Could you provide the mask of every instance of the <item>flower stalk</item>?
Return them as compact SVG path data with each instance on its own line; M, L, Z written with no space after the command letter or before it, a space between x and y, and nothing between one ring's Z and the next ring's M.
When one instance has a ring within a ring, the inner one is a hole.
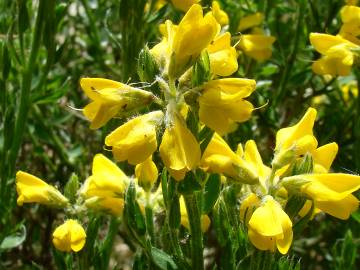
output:
M197 270L204 269L203 248L203 239L201 227L201 216L199 208L198 201L196 197L196 193L195 192L184 196L186 207L187 212L190 225L191 243L191 249L192 269Z

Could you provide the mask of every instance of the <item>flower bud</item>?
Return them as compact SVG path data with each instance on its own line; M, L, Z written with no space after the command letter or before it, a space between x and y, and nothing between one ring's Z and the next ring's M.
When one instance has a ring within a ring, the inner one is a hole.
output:
M155 59L146 45L140 52L138 62L137 72L141 81L148 82L152 82L154 81L157 74L159 74L159 68Z
M169 78L177 78L187 70L194 62L200 54L210 43L218 32L220 27L216 20L210 12L204 16L203 15L202 7L196 4L191 6L191 7L185 15L178 26L173 38L171 45L171 52L172 50L169 66ZM194 39L195 35L197 38Z
M296 176L285 177L281 182L284 187L289 191L293 193L300 193L301 191L302 186L312 181L303 178L299 176L295 175Z
M95 129L99 128L106 124L109 120L119 114L123 114L149 104L154 100L154 95L150 92L135 88L119 82L100 78L81 78L80 83L81 87L85 93L85 94L93 101L83 108L83 112L86 118L88 118L91 122L90 128Z
M313 171L313 159L311 155L310 154L306 154L305 156L301 158L296 160L293 166L292 173L294 175L305 174L314 172Z
M259 177L256 171L254 171L253 167L246 163L241 160L240 161L239 163L233 164L234 170L235 168L236 174L235 179L245 184L247 184L251 185L259 183Z
M135 174L138 180L138 184L146 191L149 191L152 187L156 181L158 177L158 172L157 168L155 164L152 160L151 156L143 162L135 166Z
M138 164L145 161L157 149L156 130L162 120L164 115L162 111L155 111L142 115L130 120L110 133L105 139L105 144L108 146L112 146L112 150L115 158L119 161L127 160L131 164Z
M24 203L37 203L44 204L57 207L65 207L68 203L68 199L61 194L56 188L48 184L42 180L30 174L20 171L18 171L16 175L16 187L18 195L17 204L21 206Z
M296 158L296 154L294 150L294 148L290 148L290 149L276 153L274 158L272 162L272 166L275 168L281 168L286 165L292 162Z
M61 225L56 228L53 234L53 243L56 248L57 249L64 252L72 252L70 251L78 252L84 247L86 239L86 234L84 229L76 220L69 219L65 223Z
M195 64L192 71L192 83L193 87L198 86L209 80L210 80L210 62L209 55L207 51L203 51L200 56L198 60Z
M86 179L86 180L80 191L81 196L85 199L85 207L105 211L117 216L121 215L124 205L123 195L129 182L128 178L117 165L103 155L102 154L98 154L94 157L92 169L92 175Z

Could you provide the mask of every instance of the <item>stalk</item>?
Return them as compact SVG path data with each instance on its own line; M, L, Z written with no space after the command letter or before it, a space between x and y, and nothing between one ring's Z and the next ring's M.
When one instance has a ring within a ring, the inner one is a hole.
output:
M198 205L196 197L194 193L184 196L188 217L190 227L191 239L191 243L192 269L196 270L200 270L204 269L203 250L203 242L201 226L201 216Z
M8 171L8 176L12 175L14 171L17 158L23 138L24 133L31 100L30 95L32 79L33 72L41 44L42 36L42 32L45 20L45 15L47 11L46 8L50 0L40 0L36 19L34 31L32 37L32 43L31 47L30 54L28 61L22 75L22 81L20 93L20 99L19 108L16 116L14 132L14 136L12 146L9 154L8 161L9 170Z
M298 5L298 14L296 28L295 36L293 45L292 50L289 57L282 75L281 79L277 96L275 98L274 103L275 107L283 98L286 92L286 88L292 68L296 59L296 57L300 41L300 39L302 28L302 23L304 15L305 7L305 1L301 0Z
M354 152L355 161L356 171L359 172L360 170L360 123L360 97L359 94L356 98L356 111L354 125L354 143L355 141ZM360 71L356 70L355 75L356 75L358 88L359 90L360 84Z
M154 244L155 239L154 228L154 224L153 217L154 219L153 210L150 201L150 193L149 190L146 194L146 199L145 214L146 230L152 244Z

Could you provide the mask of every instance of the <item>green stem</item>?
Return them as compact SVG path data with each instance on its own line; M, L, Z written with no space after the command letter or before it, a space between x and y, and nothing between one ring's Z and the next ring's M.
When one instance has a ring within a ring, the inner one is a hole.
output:
M9 168L8 175L9 177L13 174L15 167L16 160L21 146L25 128L27 118L30 106L30 94L32 79L33 72L40 47L42 38L41 37L43 26L45 21L44 19L45 13L50 11L46 11L47 4L49 4L50 0L40 0L36 19L31 48L29 58L25 69L22 75L22 83L21 87L19 108L16 116L13 142L11 150L9 154L8 161Z
M358 95L356 99L356 110L354 126L354 143L355 141L354 149L354 153L356 170L359 174L360 170L360 95ZM358 89L360 89L360 72L359 70L355 70L355 74L357 79Z
M203 240L201 226L201 214L198 206L197 199L194 193L184 196L190 227L191 241L192 269L196 270L200 270L204 269L203 250Z
M276 106L283 98L286 92L286 88L290 75L290 73L296 59L296 57L300 42L301 31L303 30L302 26L303 16L304 18L305 5L305 1L301 0L299 4L298 5L298 14L296 27L296 31L293 45L292 50L288 59L285 64L284 71L283 71L279 87L278 93L274 100L274 105Z
M178 233L178 229L172 228L170 226L168 221L168 227L170 239L171 245L173 250L178 258L183 258L183 253L179 243Z
M146 227L147 233L149 237L152 244L154 244L155 239L154 228L153 214L153 210L150 203L150 192L147 192L146 197L145 215Z
M105 64L103 58L103 52L102 52L100 36L95 22L94 17L90 8L87 0L81 0L81 2L84 8L90 24L91 25L89 33L90 37L92 40L96 50L98 51L94 55L94 56L103 70L108 70L108 68Z
M170 243L173 251L176 255L178 258L183 259L183 253L181 248L180 243L178 236L178 228L173 227L170 222L170 209L172 204L171 200L167 202L166 217L166 222L170 239ZM172 200L176 199L176 200L180 199L176 196L172 196Z

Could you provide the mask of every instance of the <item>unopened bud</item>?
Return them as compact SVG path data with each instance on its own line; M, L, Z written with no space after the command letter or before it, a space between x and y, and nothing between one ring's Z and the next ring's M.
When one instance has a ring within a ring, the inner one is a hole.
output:
M277 169L278 169L290 163L296 158L296 154L294 148L291 148L284 151L281 151L275 154L275 156L272 162L272 166Z
M245 184L249 184L251 185L259 183L259 177L254 169L245 162L238 162L237 164L233 164L233 166L236 172L236 176L235 179Z
M158 172L157 168L155 164L152 160L151 156L143 162L135 166L135 174L138 180L138 184L146 191L149 191L152 187L156 181L158 177Z
M297 176L292 176L283 178L281 182L281 183L286 189L292 193L300 193L302 186L310 182L310 180L307 180L300 177L296 175Z
M193 87L195 87L201 85L205 82L209 81L211 76L210 71L210 61L209 56L207 51L206 50L201 53L192 70L192 83Z
M49 200L49 204L54 206L57 207L66 207L69 203L68 199L62 195L59 191L51 186L49 186L48 191Z
M153 82L155 79L157 74L159 74L159 68L153 56L147 46L146 46L140 51L137 69L137 72L141 81L148 82Z
M294 163L292 170L292 175L296 175L312 173L313 169L313 159L311 155L310 154L306 154L304 157L297 159Z

